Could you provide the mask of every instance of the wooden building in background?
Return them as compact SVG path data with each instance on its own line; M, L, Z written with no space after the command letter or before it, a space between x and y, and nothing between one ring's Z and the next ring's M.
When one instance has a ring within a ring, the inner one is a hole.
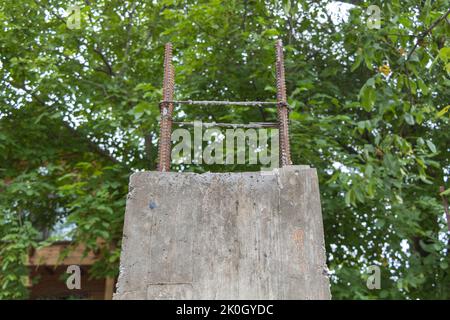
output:
M111 278L101 279L89 279L89 270L94 263L99 259L92 251L85 255L85 246L80 244L61 260L61 255L72 243L68 241L66 242L58 242L44 248L33 250L29 255L27 265L30 270L29 278L27 282L30 290L30 299L85 299L108 300L112 299L113 292L115 285L115 280ZM69 265L76 265L80 267L81 273L81 289L68 289L66 282L68 276L67 269Z

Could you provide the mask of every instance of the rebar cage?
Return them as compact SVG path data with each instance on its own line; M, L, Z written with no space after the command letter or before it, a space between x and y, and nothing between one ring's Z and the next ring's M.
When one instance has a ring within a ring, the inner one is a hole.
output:
M157 171L166 172L170 171L171 153L171 137L173 121L174 104L203 105L253 106L258 107L277 107L277 123L271 123L264 122L245 124L215 123L210 125L226 127L261 128L279 128L279 160L280 166L284 166L292 164L291 159L289 137L289 106L287 102L285 79L284 62L282 40L276 40L276 85L277 91L276 102L264 101L212 101L174 100L174 67L172 63L172 44L168 42L165 46L163 92L163 99L160 103L160 130L158 150L158 164ZM193 122L175 122L175 124L188 125L193 125Z

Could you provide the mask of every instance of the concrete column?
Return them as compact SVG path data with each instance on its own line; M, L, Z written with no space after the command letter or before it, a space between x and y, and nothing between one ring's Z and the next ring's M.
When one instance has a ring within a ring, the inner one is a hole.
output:
M167 172L139 172L131 176L126 212L118 287L114 299L330 299L330 294L325 255L323 229L317 171L306 166L285 166L272 174L257 172L233 173L208 173L202 174Z

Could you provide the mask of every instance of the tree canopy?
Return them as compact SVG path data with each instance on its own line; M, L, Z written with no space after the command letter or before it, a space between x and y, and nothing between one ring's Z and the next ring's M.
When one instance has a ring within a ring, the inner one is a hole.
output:
M331 278L333 299L373 299L450 299L449 238L441 197L448 195L450 125L450 14L448 0L360 1L339 13L341 3L330 1L217 0L105 1L22 0L12 1L0 0L0 206L0 298L24 298L28 294L22 279L28 273L24 263L28 248L47 245L63 236L100 252L102 259L92 268L92 277L117 276L128 178L135 170L154 170L163 72L164 43L173 42L176 99L217 100L273 100L275 96L275 39L282 39L285 45L285 60L288 101L293 108L290 117L292 163L313 165L319 173L327 255ZM267 121L276 119L275 111L257 108L240 108L234 112L216 107L185 108L176 116L184 121L208 118L218 122L236 122ZM185 169L197 172L258 170L249 166L197 165ZM369 290L366 285L367 268L372 265L381 266L381 290ZM369 28L367 10L371 4L381 8L381 28ZM80 7L80 28L69 28L68 22L70 5ZM447 191L439 195L439 186L446 186ZM108 244L99 246L98 238Z

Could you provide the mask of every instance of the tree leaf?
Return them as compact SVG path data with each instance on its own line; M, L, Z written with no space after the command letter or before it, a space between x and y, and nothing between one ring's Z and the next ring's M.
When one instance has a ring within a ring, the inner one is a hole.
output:
M432 141L428 140L426 140L426 143L429 148L431 152L435 153L437 152L436 147L433 143Z

